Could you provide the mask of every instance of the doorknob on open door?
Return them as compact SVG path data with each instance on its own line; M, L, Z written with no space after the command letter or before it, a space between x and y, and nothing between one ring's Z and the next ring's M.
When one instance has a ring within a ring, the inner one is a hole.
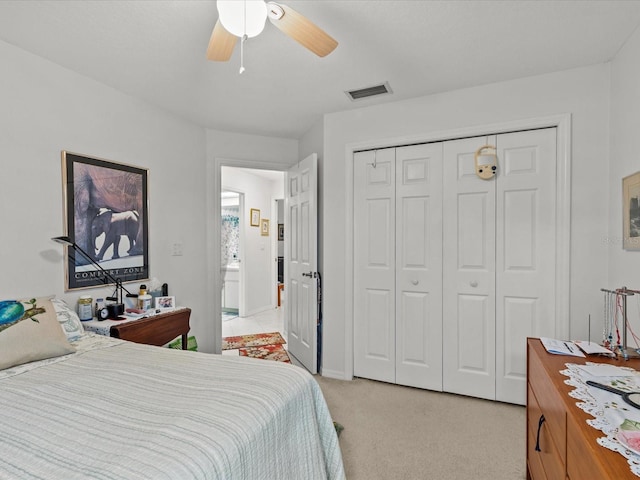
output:
M314 276L313 272L310 272L306 273L302 273L302 276L312 278Z

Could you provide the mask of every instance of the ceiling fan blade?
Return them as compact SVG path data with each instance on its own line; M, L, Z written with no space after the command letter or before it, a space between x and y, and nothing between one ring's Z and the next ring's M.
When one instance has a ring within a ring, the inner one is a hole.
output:
M214 61L228 61L232 54L236 43L239 37L237 37L226 30L219 20L218 20L213 30L207 50L207 59Z
M289 7L285 5L272 2L267 3L268 11L268 16L272 24L274 25L284 33L320 57L324 57L333 51L337 47L338 42L317 26L305 17Z

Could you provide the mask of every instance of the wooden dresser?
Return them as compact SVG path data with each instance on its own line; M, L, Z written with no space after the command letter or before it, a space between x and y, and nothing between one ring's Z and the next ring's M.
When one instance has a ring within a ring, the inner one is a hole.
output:
M111 326L109 334L113 337L138 343L159 346L164 345L179 336L181 336L182 349L187 350L187 335L190 329L189 323L191 310L188 308L184 308L173 311L143 318L133 321Z
M583 364L587 361L623 365L640 370L640 360L623 361L594 356L587 358L548 354L539 339L529 338L527 342L527 479L532 480L558 480L569 479L574 480L639 479L630 470L626 460L623 456L597 444L596 438L604 436L602 432L588 425L585 420L593 418L575 405L578 400L568 395L573 388L563 382L568 378L558 372L568 363Z

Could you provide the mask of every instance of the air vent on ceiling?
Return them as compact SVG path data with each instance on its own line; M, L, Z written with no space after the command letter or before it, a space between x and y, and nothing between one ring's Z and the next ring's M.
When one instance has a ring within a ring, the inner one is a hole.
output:
M348 91L344 93L352 100L357 100L370 97L375 96L392 93L392 91L389 86L388 82L385 83L361 89Z

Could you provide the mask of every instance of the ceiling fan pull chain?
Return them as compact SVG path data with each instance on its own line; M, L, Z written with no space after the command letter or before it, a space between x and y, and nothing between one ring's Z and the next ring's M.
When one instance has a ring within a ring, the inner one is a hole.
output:
M241 39L241 63L239 71L239 74L241 74L245 71L244 64L244 43L248 37L246 31L247 33L247 7L246 0L244 0L243 11L243 35Z
M241 63L239 71L239 74L241 74L245 71L244 64L244 44L246 39L248 38L246 34L242 36L241 43Z

